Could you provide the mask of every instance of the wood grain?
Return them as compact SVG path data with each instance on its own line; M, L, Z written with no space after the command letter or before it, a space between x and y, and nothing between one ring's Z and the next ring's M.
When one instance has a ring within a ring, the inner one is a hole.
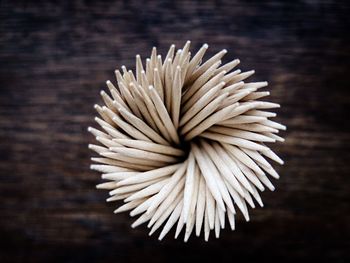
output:
M0 262L137 262L144 259L155 262L208 259L223 261L306 261L349 262L349 227L350 129L348 113L350 97L349 86L350 60L349 31L349 4L345 1L199 1L61 1L0 1L0 8L0 223ZM256 69L253 80L268 80L271 93L270 100L281 104L277 119L289 128L283 135L287 142L278 144L273 147L286 162L284 167L276 167L282 178L275 182L277 191L262 193L265 206L251 211L251 222L247 223L239 215L236 231L224 230L220 239L211 238L209 244L193 236L187 244L168 236L162 243L149 236L145 226L135 229L129 227L133 221L127 214L113 215L113 205L105 204L106 192L95 190L95 185L100 182L99 175L89 170L91 152L86 145L94 140L85 129L93 124L93 103L100 102L99 90L105 87L105 80L114 78L114 69L123 65L134 68L134 55L148 56L154 44L164 53L172 42L181 46L188 38L196 49L206 42L210 45L209 55L227 47L228 51L227 60L240 57L242 70Z

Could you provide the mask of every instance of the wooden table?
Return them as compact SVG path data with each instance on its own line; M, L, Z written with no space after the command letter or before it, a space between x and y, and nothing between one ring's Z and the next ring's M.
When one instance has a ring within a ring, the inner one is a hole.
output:
M350 69L349 4L345 1L263 1L259 2L233 1L97 1L90 3L83 1L6 1L0 1L0 214L0 262L138 262L147 258L151 262L177 261L203 259L231 262L275 261L292 262L308 261L349 262L349 219L350 138L349 133ZM210 45L209 55L223 48L229 49L227 60L240 57L242 70L255 69L256 73L252 80L269 80L271 95L270 100L281 104L277 119L288 126L288 131L282 133L287 142L273 146L286 163L284 167L276 167L282 178L275 182L276 191L262 193L265 207L250 211L252 222L246 223L239 215L236 231L224 230L218 240L212 237L209 243L192 237L187 245L180 240L172 240L173 232L162 242L157 242L157 235L149 237L145 225L133 230L129 226L133 221L127 214L113 215L114 204L105 204L106 192L96 190L95 185L100 182L99 175L89 170L91 153L86 146L94 140L86 130L88 126L93 125L94 103L101 102L99 91L105 88L105 80L114 78L114 69L123 65L134 67L134 55L148 56L154 44L164 53L171 43L182 45L188 39L192 40L194 49L206 42Z

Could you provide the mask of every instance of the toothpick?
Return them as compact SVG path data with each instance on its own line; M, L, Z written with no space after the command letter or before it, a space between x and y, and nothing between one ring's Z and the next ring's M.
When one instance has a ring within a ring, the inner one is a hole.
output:
M231 70L237 66L240 62L240 60L238 59L236 59L232 61L223 65L219 68L218 68L214 74L216 75L218 73L222 71L230 72Z
M179 160L178 159L178 158L171 156L166 155L157 153L154 153L137 149L134 149L122 147L110 147L110 150L130 157L143 159L148 160L155 160L155 159L162 162L173 163Z
M103 173L123 172L127 172L132 171L132 170L122 167L120 167L112 165L104 165L92 164L91 166L90 164L90 169Z
M172 112L172 120L176 129L178 127L179 119L180 108L181 98L182 89L181 76L181 67L179 66L176 67L176 72L174 78L172 90L172 101L171 105L172 109L171 114Z
M186 223L190 212L190 208L192 200L192 194L194 193L194 189L195 185L194 186L195 174L195 161L194 157L192 153L191 152L188 158L188 164L186 172L186 180L183 200L184 198L184 209L183 207L184 213L183 211L184 217L184 222Z
M275 142L275 139L273 139L267 136L261 134L248 131L245 131L233 128L218 126L214 126L207 130L214 133L218 133L226 135L233 136L239 138L246 139L251 141L266 142Z
M268 148L259 144L250 141L245 139L235 137L231 137L227 135L220 134L211 132L207 131L209 132L204 132L198 136L202 137L218 141L225 143L236 145L240 147L260 151L266 151L269 149Z
M135 200L126 204L125 204L121 206L113 212L115 213L115 214L123 212L130 210L138 205L144 201L144 200L140 199L142 200Z
M143 150L145 151L158 153L167 155L176 156L181 156L185 155L183 150L166 145L158 144L151 142L146 142L141 140L123 139L114 139L112 140L122 145L132 148Z
M126 200L128 202L142 198L149 196L150 196L157 193L168 183L169 179L167 178L166 178L143 189L129 196Z
M205 210L206 190L206 185L204 177L200 177L199 185L199 189L197 198L196 215L196 224L195 222L196 228L196 236L199 236L200 234L201 229L203 221L203 218Z
M122 186L123 185L139 183L151 180L162 177L167 176L173 173L183 165L181 164L173 164L175 165L170 165L160 168L144 172L136 176L130 177L122 181L118 182L118 186Z

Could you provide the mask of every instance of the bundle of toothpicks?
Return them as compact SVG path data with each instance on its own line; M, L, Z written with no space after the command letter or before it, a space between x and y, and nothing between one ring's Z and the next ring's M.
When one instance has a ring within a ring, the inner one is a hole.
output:
M149 236L159 229L159 241L174 227L176 239L183 229L185 242L193 231L198 237L202 231L205 241L209 239L210 231L214 230L217 239L226 222L234 231L236 213L240 212L249 222L248 206L254 208L256 203L263 206L259 191L274 190L270 177L278 179L279 175L267 160L269 159L283 165L283 161L265 144L285 140L276 134L287 127L269 119L277 115L269 109L280 108L279 104L263 101L269 92L260 90L267 86L267 82L246 82L247 78L254 74L254 70L245 72L235 68L241 62L237 59L223 64L222 60L227 51L225 49L206 60L203 59L208 48L205 43L193 56L190 51L190 40L178 51L173 44L164 58L153 48L151 55L143 64L140 55L136 56L136 71L129 70L124 66L115 71L117 86L108 80L107 85L109 92L101 91L104 106L94 105L99 117L94 118L100 127L87 129L96 137L97 144L90 144L89 148L97 153L99 157L93 157L91 169L101 172L105 182L98 184L96 188L109 190L108 202L119 201L115 213L129 211L131 217L138 217L130 226L135 227L145 223L150 230Z

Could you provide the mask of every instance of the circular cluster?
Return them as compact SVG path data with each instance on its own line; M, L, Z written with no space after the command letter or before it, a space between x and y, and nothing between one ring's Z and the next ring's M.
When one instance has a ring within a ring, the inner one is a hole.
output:
M94 118L102 129L88 128L100 145L89 144L89 148L95 151L100 157L93 157L91 168L102 173L102 178L109 181L97 185L97 188L110 190L108 201L124 200L124 204L113 212L117 213L130 210L130 217L138 216L132 227L148 222L150 235L162 226L159 237L160 241L176 223L175 239L184 228L186 242L194 230L198 237L203 230L205 241L209 238L210 230L215 230L215 236L219 237L220 229L224 228L226 215L231 228L235 229L235 216L237 208L249 222L247 203L250 207L255 208L254 200L263 207L259 192L265 189L275 190L267 175L277 179L278 174L264 157L266 157L283 165L283 161L264 144L284 140L275 133L287 127L268 119L277 115L265 109L279 108L279 104L257 100L269 95L269 91L260 91L268 82L244 82L254 71L241 72L239 69L233 70L239 63L238 58L223 65L221 59L228 51L222 50L204 62L201 61L208 47L205 43L193 57L189 50L191 41L187 41L183 48L176 51L173 44L163 60L154 47L144 66L139 55L136 56L136 68L135 73L122 65L122 71L116 70L117 87L107 80L110 95L101 90L104 106L94 105L100 117Z

